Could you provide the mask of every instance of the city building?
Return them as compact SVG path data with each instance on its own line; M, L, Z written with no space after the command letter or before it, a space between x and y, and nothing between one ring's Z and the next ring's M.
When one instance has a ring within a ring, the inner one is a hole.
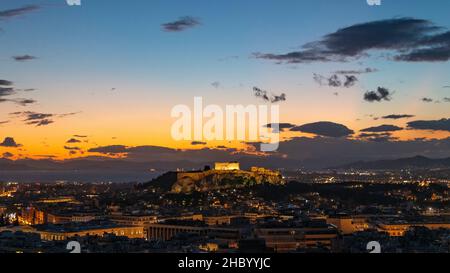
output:
M450 229L450 222L439 222L441 223L435 222L419 222L403 223L395 222L389 223L391 222L387 222L385 223L379 223L377 226L377 230L380 232L385 232L390 235L388 236L396 237L400 237L405 235L405 234L410 228L415 227L425 227L431 230L444 229Z
M366 218L364 217L360 217L345 215L335 215L333 216L329 216L326 220L327 223L336 226L340 232L344 235L351 234L355 232L367 230L369 227L369 223L368 223Z
M238 162L227 162L223 163L217 162L215 164L214 170L221 171L231 171L236 170L236 171L240 170L240 166Z
M48 225L36 226L34 232L40 235L42 240L67 240L68 238L90 236L103 236L106 234L113 234L117 236L124 236L130 238L144 238L144 228L136 226L121 226L114 223L108 222L98 222L95 221L87 223L73 223L62 225Z

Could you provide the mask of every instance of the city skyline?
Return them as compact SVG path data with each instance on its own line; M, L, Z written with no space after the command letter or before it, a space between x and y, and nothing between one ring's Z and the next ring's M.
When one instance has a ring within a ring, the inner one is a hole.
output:
M21 1L4 1L0 7L1 48L0 137L0 156L6 159L61 159L109 157L143 161L155 159L172 161L196 157L228 159L238 154L255 157L252 149L253 143L229 142L175 141L170 138L170 128L174 120L170 115L171 108L178 104L191 105L195 96L201 96L209 104L227 105L271 104L254 95L253 88L258 87L274 95L286 94L286 100L276 102L280 107L280 122L289 124L281 134L280 150L270 158L296 160L317 159L349 152L348 160L394 158L422 155L433 157L448 157L450 150L449 90L450 52L448 3L416 3L412 5L407 1L384 1L380 7L368 6L366 2L357 0L334 3L327 1L290 1L281 7L274 1L210 3L203 1L188 3L180 1L137 1L131 4L124 1L95 2L83 1L81 6L69 6L63 1Z

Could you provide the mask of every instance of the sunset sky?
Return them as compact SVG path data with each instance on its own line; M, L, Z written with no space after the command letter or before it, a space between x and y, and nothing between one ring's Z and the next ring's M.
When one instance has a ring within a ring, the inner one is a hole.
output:
M194 149L219 146L240 147L239 143L216 142L193 146L189 141L177 142L171 138L170 129L174 120L170 115L171 108L178 104L192 105L195 96L202 96L205 104L227 105L271 104L255 96L253 88L258 87L275 95L286 93L286 101L280 101L281 122L297 125L297 129L281 134L285 137L305 136L340 137L368 141L384 137L391 142L406 142L421 138L442 140L450 137L450 108L450 1L383 0L382 6L372 8L363 0L332 1L326 0L303 1L247 0L212 1L208 0L141 0L82 0L82 6L69 6L62 0L29 1L23 0L2 0L0 4L0 140L0 157L15 159L52 157L62 159L102 155L91 149L116 145L129 147L150 146ZM344 125L355 133L332 136L313 132L300 126L324 121ZM363 130L382 125L395 125L385 129ZM390 93L384 95L379 91L386 90Z

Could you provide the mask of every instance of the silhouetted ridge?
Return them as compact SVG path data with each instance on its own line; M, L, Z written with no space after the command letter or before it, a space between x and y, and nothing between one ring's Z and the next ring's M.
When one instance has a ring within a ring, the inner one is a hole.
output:
M418 155L414 157L391 160L365 161L361 161L340 166L334 167L331 169L347 169L370 170L388 170L411 169L417 169L440 168L444 168L442 169L450 168L450 158L437 159L433 159Z

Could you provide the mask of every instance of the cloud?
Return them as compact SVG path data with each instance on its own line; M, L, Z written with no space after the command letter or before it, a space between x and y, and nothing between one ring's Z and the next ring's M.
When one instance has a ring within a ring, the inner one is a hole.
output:
M355 132L344 125L331 122L315 122L317 123L312 123L306 124L292 128L291 127L291 131L297 131L307 133L309 133L321 136L332 137L342 137L351 135Z
M2 156L4 157L2 158L10 158L14 156L13 154L9 152L5 152L5 154L4 152Z
M325 85L333 87L338 87L342 84L339 79L336 75L334 75L328 78L322 75L314 73L313 76L314 81L320 85Z
M28 125L36 125L37 127L46 126L54 123L54 121L49 119L41 119L43 120L38 120L27 122Z
M296 126L295 124L287 123L269 123L271 124L267 124L262 127L268 128L272 128L276 127L282 130L285 129L290 129Z
M80 143L81 141L74 138L72 138L68 140L67 139L66 143Z
M263 127L268 128L272 128L273 133L280 133L280 129L282 131L286 131L296 126L295 124L287 123L271 123L263 126Z
M4 10L0 11L0 19L7 19L20 16L37 10L41 8L40 7L35 5L28 5L18 8L14 9Z
M57 116L62 118L70 116L76 115L82 112L72 112L70 113L58 114Z
M363 138L373 137L378 136L389 136L393 133L387 132L372 133L368 132L370 133L360 133L358 136L358 137Z
M337 75L334 75L329 78L328 79L328 85L334 87L339 87L343 84L342 83L338 77Z
M14 99L8 100L22 106L27 106L27 105L36 103L38 101L31 99L25 99L22 98L18 99Z
M192 140L191 145L205 145L208 143L205 142L197 141L193 141Z
M364 68L366 69L358 70L341 70L335 71L335 74L347 75L351 75L364 74L378 72L378 69L374 68Z
M337 73L329 77L326 77L319 74L314 73L313 78L319 85L324 85L332 87L339 87L343 86L344 87L349 88L355 85L358 80L357 76L351 75L344 75L344 80L341 80Z
M439 120L423 120L408 122L408 129L425 130L447 131L450 132L450 119L444 119L446 118Z
M257 87L255 87L253 88L254 92L254 95L259 98L261 98L266 101L270 101L270 99L268 95L267 96L267 91L262 90Z
M411 118L415 117L414 115L402 114L390 114L392 115L383 116L382 119L394 119L394 120L406 118Z
M64 146L65 151L66 150L73 151L79 151L82 149L78 147L74 147Z
M0 100L3 97L9 96L15 94L15 90L13 88L9 87L0 87Z
M199 19L189 16L184 16L186 17L182 17L175 21L166 23L161 25L164 31L169 32L180 32L197 26L201 24L199 20Z
M400 131L404 129L402 128L397 126L391 125L383 125L379 126L366 128L361 130L361 132L387 132Z
M425 61L432 62L442 62L450 60L450 31L446 31L448 32L440 33L435 35L431 35L423 38L423 40L418 42L418 48L404 54L399 55L395 56L395 60L399 61L416 62L421 62Z
M38 127L45 126L52 124L56 121L53 120L56 118L62 118L74 115L75 115L79 112L68 113L62 114L40 113L31 111L26 111L22 112L18 112L10 113L10 115L15 116L22 117L24 118L23 122L28 125L34 125Z
M13 56L12 58L16 61L21 62L33 60L38 58L37 57L29 55L20 55L18 56Z
M364 100L368 101L369 102L376 102L374 101L380 102L384 100L385 101L390 101L391 99L391 93L389 89L382 87L378 87L376 91L367 91L364 95Z
M36 101L32 99L17 98L13 99L7 98L6 97L14 95L18 92L16 91L20 91L22 90L13 89L15 88L11 86L14 84L10 81L6 80L0 80L0 103L3 102L12 102L22 106L27 106L27 105L36 103Z
M15 93L14 89L12 92L13 93L4 92L6 93L1 93L1 90L0 93L0 102L12 102L17 104L21 106L27 106L27 105L36 103L38 101L31 99L26 99L22 98L16 99L11 99L1 98L3 96L8 96Z
M54 116L53 114L49 114L41 113L27 111L25 112L18 112L26 115L26 117L25 121L41 120L44 119L49 118Z
M426 103L430 103L434 101L432 98L429 98L425 97L421 99L422 101Z
M80 138L86 138L89 136L83 135L73 135L73 137Z
M398 139L393 137L392 138L392 134L388 132L383 132L379 133L361 133L358 137L365 140L370 141L378 142L391 141Z
M426 62L424 61L433 62L442 62L450 60L450 45L446 45L445 47L433 48L431 49L417 50L411 53L403 55L398 56L394 59L401 61L418 62Z
M6 124L10 122L11 121L0 121L0 125Z
M434 25L431 21L412 18L395 18L393 19L381 20L352 25L348 27L342 28L333 33L327 34L321 40L308 43L302 46L302 50L283 54L265 53L254 53L254 57L262 59L271 60L281 63L292 63L331 62L343 62L369 56L369 52L374 51L385 51L392 52L395 56L391 59L397 61L419 62L448 61L450 58L450 32L441 32L444 28Z
M219 88L221 84L219 83L221 82L216 81L210 84L212 85L212 86L216 88Z
M282 93L281 95L273 95L272 99L271 100L272 104L273 103L279 102L286 101L286 94Z
M345 75L346 81L345 79L344 86L344 87L348 88L354 86L355 84L358 80L358 79L356 76L352 75Z
M0 86L9 86L13 85L13 82L6 80L4 80L0 79Z
M0 143L0 146L3 147L12 147L14 148L21 147L21 145L16 143L14 139L15 138L10 137L6 137L2 143Z
M274 103L279 102L286 101L286 94L282 93L281 95L277 95L271 94L273 95L268 95L268 92L257 87L254 87L253 89L255 97L257 97L263 99L264 101Z
M112 155L126 153L128 152L127 146L121 145L110 145L108 146L103 146L89 149L88 152L93 153L99 153Z
M35 157L46 158L55 158L58 156L52 155L34 155Z

